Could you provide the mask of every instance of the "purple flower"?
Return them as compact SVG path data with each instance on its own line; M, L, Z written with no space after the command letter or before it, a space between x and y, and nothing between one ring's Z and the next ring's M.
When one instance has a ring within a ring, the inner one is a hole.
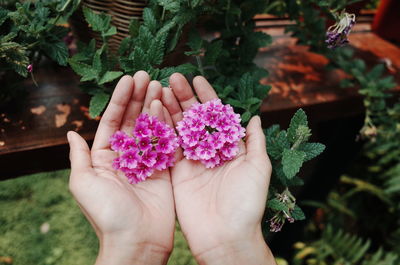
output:
M113 167L117 170L123 171L130 183L134 184L145 180L153 174L154 170L163 170L173 165L175 159L174 154L179 145L179 140L175 133L174 129L170 127L166 124L160 121L155 117L151 117L146 114L142 114L137 118L133 132L133 136L129 136L123 132L117 131L110 139L110 143L113 150L119 152L119 156L113 162Z
M157 157L157 153L150 150L149 150L145 152L144 152L141 157L141 162L148 167L152 167L157 161L156 159Z
M32 73L33 69L33 64L29 64L27 67L27 71L30 73Z
M122 168L135 169L138 163L139 156L137 152L138 151L133 149L125 152L120 158L120 165Z
M110 141L111 149L115 151L120 151L124 149L125 141L129 140L128 139L128 135L121 131L118 131L112 135L110 139Z
M348 36L351 30L355 23L355 15L353 14L349 14L343 11L342 10L342 14L336 15L337 17L337 21L335 24L328 28L326 35L326 39L325 41L327 45L328 48L333 49L340 47L348 43Z
M184 118L178 123L176 128L179 134L181 147L184 149L183 155L188 159L195 160L200 160L207 168L211 168L222 165L225 161L230 160L236 156L239 150L238 147L239 141L245 136L245 129L240 124L240 115L234 113L233 108L229 105L223 105L220 99L214 99L203 104L197 103L193 104L188 110L183 113Z

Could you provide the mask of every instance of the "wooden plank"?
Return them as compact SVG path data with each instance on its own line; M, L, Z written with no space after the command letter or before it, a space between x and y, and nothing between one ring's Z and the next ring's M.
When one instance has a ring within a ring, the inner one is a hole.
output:
M70 69L47 64L39 66L35 72L35 76L39 87L35 86L29 78L24 84L28 92L28 96L23 102L19 102L18 108L9 105L3 106L0 110L0 155L24 151L41 148L66 144L66 135L67 131L72 130L78 131L84 138L89 140L93 138L97 122L88 118L88 105L89 97L81 92L78 86L78 78Z

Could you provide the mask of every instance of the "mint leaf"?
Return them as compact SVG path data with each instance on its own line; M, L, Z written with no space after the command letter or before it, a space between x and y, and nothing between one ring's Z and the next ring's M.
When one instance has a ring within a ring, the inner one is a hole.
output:
M299 150L300 150L306 153L305 161L308 161L314 158L320 154L325 150L325 145L324 145L320 143L304 143L299 146Z
M103 92L101 92L96 94L91 98L89 108L89 115L93 118L99 116L104 109L107 104L110 97L110 95Z
M267 133L267 147L268 145L267 151L270 156L274 159L280 159L284 150L289 149L290 145L289 141L287 140L287 136L286 131L281 131L275 136L277 137L268 136L268 130Z
M147 53L148 55L148 60L150 64L154 65L158 65L162 63L164 56L165 43L167 35L168 34L158 34L157 36L152 42Z
M287 149L286 148L283 152L282 159L283 171L286 177L290 179L294 177L299 171L303 163L306 156L305 152L297 150Z
M155 33L157 28L157 22L154 15L152 10L149 8L144 8L142 18L143 16L144 25L147 26L150 31L150 32Z
M108 71L100 78L99 83L99 85L110 82L116 79L122 75L123 75L123 72L119 71Z
M68 61L73 70L79 75L82 76L81 81L88 81L93 80L97 78L97 74L96 70L91 67L93 66L87 65L87 64L75 61L72 59L71 59Z
M267 203L267 207L273 210L278 211L288 211L288 207L282 202L275 198L270 200Z
M291 211L291 216L296 220L304 220L305 218L304 212L302 210L299 206L295 205L295 206L292 212Z
M289 127L289 128L287 131L288 138L291 143L294 143L296 140L296 132L300 125L301 126L308 126L307 117L305 113L302 109L299 109L294 115L291 120Z
M66 46L64 42L55 42L57 43L52 43L44 44L43 49L43 50L48 56L59 64L64 66L67 65L67 60L69 55L67 46Z
M98 14L96 13L91 9L85 6L82 8L84 16L86 20L90 25L94 31L97 31L102 32L108 30L111 20L111 16L108 15L103 13Z

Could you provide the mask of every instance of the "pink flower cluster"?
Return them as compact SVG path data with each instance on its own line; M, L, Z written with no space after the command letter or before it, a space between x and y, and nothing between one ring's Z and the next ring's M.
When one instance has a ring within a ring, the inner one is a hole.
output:
M119 157L115 159L113 165L115 169L123 171L127 177L130 183L137 183L143 181L153 174L154 170L163 170L173 165L175 152L179 145L177 137L173 128L153 117L146 114L141 114L136 121L132 137L121 131L117 131L110 139L111 149L120 153Z
M183 113L184 118L177 123L177 128L180 138L180 144L184 150L184 156L188 159L201 161L207 168L211 168L222 165L226 161L233 159L238 154L239 150L238 144L241 138L245 136L245 130L240 124L241 119L239 114L235 114L233 108L229 105L223 105L220 99L214 99L203 104L197 103L193 104L190 109Z

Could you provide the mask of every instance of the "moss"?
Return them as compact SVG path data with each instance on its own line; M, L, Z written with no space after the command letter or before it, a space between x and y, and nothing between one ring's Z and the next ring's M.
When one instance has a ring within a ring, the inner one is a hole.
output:
M0 257L11 257L14 265L26 265L30 264L45 265L55 264L60 265L82 265L93 264L97 255L98 243L96 235L76 204L68 190L68 180L69 170L62 170L53 172L30 175L0 182ZM196 264L178 226L175 235L175 247L168 265L189 265ZM49 229L47 233L40 232L43 224L48 225ZM7 264L0 261L0 265Z

